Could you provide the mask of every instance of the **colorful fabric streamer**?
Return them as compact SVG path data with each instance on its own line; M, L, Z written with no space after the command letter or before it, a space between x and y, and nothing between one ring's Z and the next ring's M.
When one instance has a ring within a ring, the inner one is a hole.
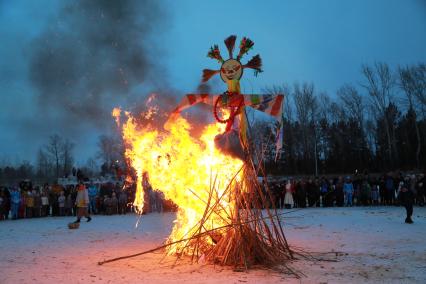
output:
M282 112L282 104L284 96L280 94L276 95L239 95L244 97L244 105L249 106L255 109L266 113L274 117L278 120L282 119L281 118ZM178 106L174 109L170 116L169 120L177 119L176 118L180 113L180 112L196 104L200 103L204 103L213 106L217 99L221 95L199 94L189 94L184 96L182 100Z

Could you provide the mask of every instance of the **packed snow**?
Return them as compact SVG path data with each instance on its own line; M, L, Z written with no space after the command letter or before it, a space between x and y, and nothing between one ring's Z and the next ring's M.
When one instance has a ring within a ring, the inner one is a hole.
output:
M125 215L103 216L95 215L90 223L82 222L79 229L73 230L68 229L67 224L73 221L75 217L54 217L0 221L0 283L177 283L373 283L426 283L426 207L415 207L413 216L414 224L404 224L405 210L401 207L353 207L351 208L310 208L293 211L287 210L279 211L290 213L281 215L290 245L314 256L316 260L297 259L290 263L291 268L300 272L301 279L279 271L258 268L247 271L235 271L231 268L202 263L192 264L185 259L176 263L173 256L165 257L163 251L108 263L101 266L97 263L103 260L141 252L161 245L170 232L175 213L152 213L141 217L131 214Z

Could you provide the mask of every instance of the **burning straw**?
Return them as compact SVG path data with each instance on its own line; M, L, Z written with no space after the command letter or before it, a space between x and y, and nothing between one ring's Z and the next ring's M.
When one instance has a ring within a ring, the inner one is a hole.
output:
M143 127L136 124L134 118L129 117L123 127L123 135L126 146L126 154L139 177L138 186L141 191L143 170L148 171L153 188L162 191L167 199L174 201L179 207L176 224L169 238L164 245L136 254L103 261L100 264L136 256L162 249L166 250L167 254L177 256L176 262L183 257L190 257L193 262L204 261L215 264L231 266L237 269L248 269L254 266L261 266L269 268L279 266L286 266L294 275L299 276L285 265L295 256L289 246L269 188L259 182L258 176L266 176L261 162L257 166L252 159L259 161L263 159L263 153L258 153L248 146L244 149L247 157L244 162L227 156L215 149L213 136L224 131L212 126L208 127L200 140L195 140L189 135L187 122L183 119L179 119L166 134L153 129L149 126ZM143 207L143 194L139 193L141 200L135 201L136 205ZM213 169L218 167L223 170L213 173ZM183 175L177 176L180 171Z

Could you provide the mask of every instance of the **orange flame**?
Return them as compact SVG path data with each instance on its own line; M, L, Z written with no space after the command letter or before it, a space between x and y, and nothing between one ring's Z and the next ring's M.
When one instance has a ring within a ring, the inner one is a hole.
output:
M213 124L206 126L200 138L190 136L190 124L182 117L168 124L167 131L154 129L151 125L142 126L138 124L137 119L126 112L126 120L122 128L122 132L126 147L125 153L137 175L137 190L134 205L141 214L144 207L144 193L142 183L143 173L147 172L149 176L149 181L153 189L162 191L167 199L171 200L178 205L177 219L168 240L170 242L187 238L196 233L200 233L198 223L203 217L208 202L215 196L215 202L220 202L221 213L204 216L205 224L201 232L227 225L233 213L234 207L230 193L226 188L234 180L238 181L241 177L237 174L243 165L242 161L223 154L215 148L214 137L218 134L223 132L225 126L221 124ZM169 253L174 253L185 247L184 253L191 253L191 247L186 243L180 243L169 247ZM206 238L206 243L213 245L212 239ZM151 109L144 115L151 117Z
M120 124L120 119L121 113L121 109L116 107L117 108L113 108L112 115L115 119L116 123L119 128Z

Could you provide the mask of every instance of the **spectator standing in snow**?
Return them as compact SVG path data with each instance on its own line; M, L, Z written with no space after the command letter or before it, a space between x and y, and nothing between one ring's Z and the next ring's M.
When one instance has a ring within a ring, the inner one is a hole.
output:
M344 200L343 183L343 178L341 177L339 177L337 181L335 186L335 190L336 206L341 207L344 205Z
M34 202L34 198L31 191L29 189L26 196L26 218L32 218L33 216Z
M329 185L327 179L324 178L326 177L322 177L321 182L320 188L321 200L322 207L326 207L328 206L328 202L326 202L326 198L329 191Z
M9 217L9 213L11 208L11 199L9 190L5 187L2 191L3 191L3 217L6 221Z
M92 214L97 214L96 199L96 198L98 194L98 189L96 185L92 182L91 182L88 188L89 200L90 205L89 208L89 212Z
M119 206L118 211L119 214L126 214L127 200L127 194L125 190L122 190L119 196L118 205Z
M323 202L324 202L326 207L333 207L335 191L335 187L333 179L329 179L328 181L328 185L326 194L324 197Z
M395 192L394 186L394 182L393 178L389 175L388 175L385 180L385 184L386 192L385 201L386 205L392 205L394 200L394 190Z
M57 216L59 215L58 198L57 194L51 189L50 191L49 198L49 203L51 207L51 215L53 216Z
M352 200L353 198L354 188L352 183L349 177L347 177L345 182L343 186L343 189L345 197L345 205L348 206L352 206L353 204Z
M111 200L111 208L112 208L111 210L112 214L117 214L118 212L118 200L116 196L116 194L113 190Z
M293 191L294 191L293 188L294 187L291 180L288 180L288 181L285 187L286 192L285 195L284 202L285 208L289 209L293 207L294 206Z
M41 201L41 197L39 191L39 187L37 187L33 190L34 204L34 209L33 216L36 217L40 217L41 215L41 208L42 206Z
M305 208L306 206L306 183L304 179L299 179L297 185L298 185L296 190L297 204L298 208Z
M112 205L111 198L107 195L105 195L103 201L103 206L105 210L105 214L107 215L111 215L112 213Z
M42 191L41 198L41 206L42 204L41 215L43 217L45 217L49 215L49 200L46 192L44 191Z
M378 205L379 203L379 183L376 177L375 179L371 185L371 199L372 205Z
M401 181L398 188L398 198L402 205L405 207L406 211L406 216L405 223L411 224L413 223L412 219L414 198L414 194L410 189L409 183L410 181L408 176L405 180L406 181Z
M21 200L21 197L20 192L19 192L17 187L12 187L11 190L11 203L12 219L18 219L19 208Z
M21 200L18 213L18 218L25 218L26 216L26 193L21 190Z
M360 203L362 206L366 206L370 204L371 190L371 189L370 185L367 179L364 179L361 186L360 197Z
M59 214L59 216L64 216L65 210L65 203L66 197L65 199L64 191L62 191L61 190L60 195L58 198Z
M73 209L74 201L73 201L71 192L70 191L66 197L65 204L65 215L68 216L73 216Z
M318 193L317 195L318 189L312 179L309 179L307 183L307 190L308 202L308 206L311 207L315 206L315 202L316 204Z

